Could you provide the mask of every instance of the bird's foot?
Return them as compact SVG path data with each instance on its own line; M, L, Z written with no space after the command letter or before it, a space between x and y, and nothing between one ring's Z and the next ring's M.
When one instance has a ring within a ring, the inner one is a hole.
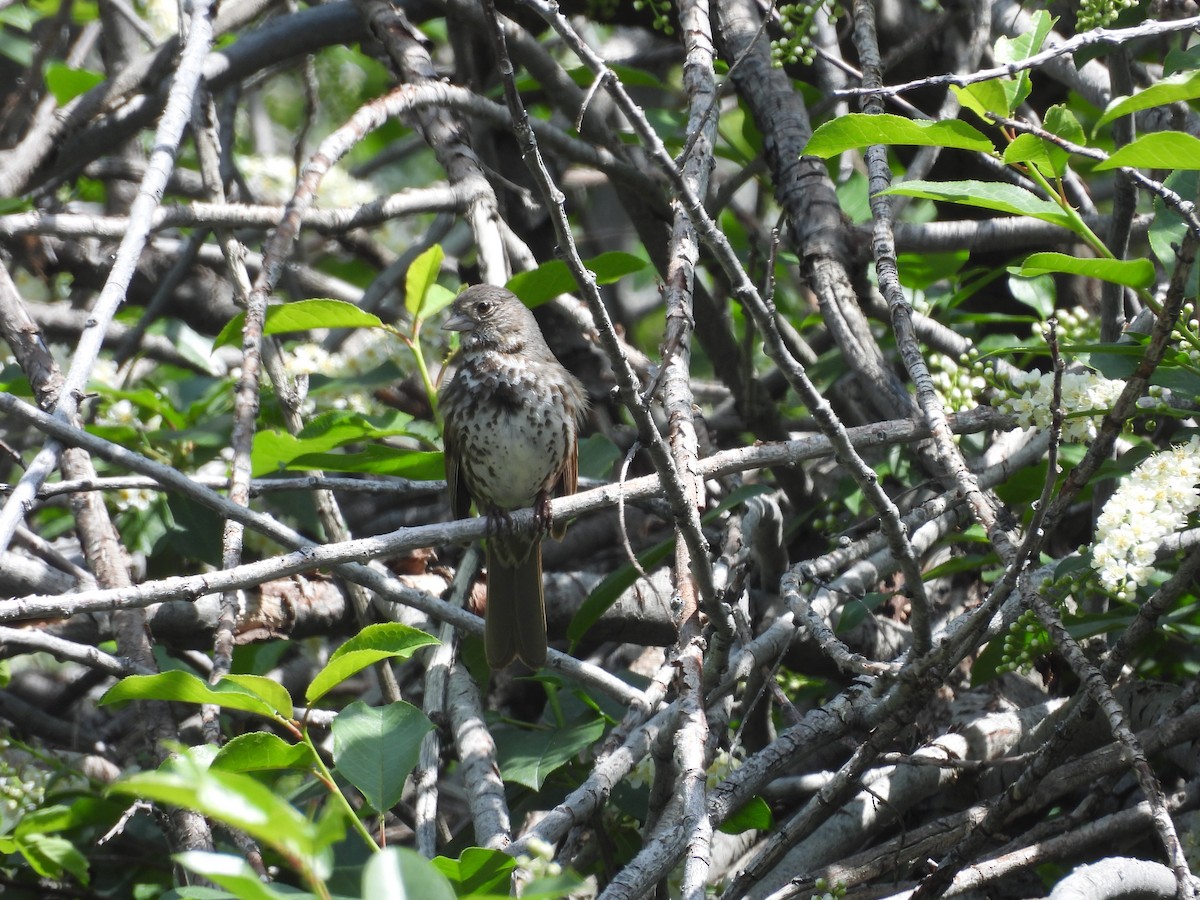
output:
M543 490L538 493L534 503L535 523L537 530L543 535L550 533L553 527L553 517L549 492Z
M513 533L514 527L513 521L509 511L498 509L493 509L489 511L487 518L487 537L495 537L500 535Z

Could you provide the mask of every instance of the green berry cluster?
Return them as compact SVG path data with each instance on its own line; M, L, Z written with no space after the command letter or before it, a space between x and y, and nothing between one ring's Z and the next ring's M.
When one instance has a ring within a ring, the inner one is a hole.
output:
M620 4L620 0L589 0L588 7L588 18L598 22L607 22L611 21L618 11Z
M831 885L825 878L819 878L816 883L816 889L825 893L811 895L812 900L839 900L846 896L847 891L845 883L841 882L835 882Z
M653 15L653 27L667 36L673 35L675 30L671 22L669 14L671 6L669 0L634 0L633 5L635 10L647 10Z
M1067 309L1055 310L1058 340L1061 345L1092 343L1099 341L1099 318L1090 314L1084 308L1078 306Z
M1138 5L1138 0L1082 0L1077 16L1077 31L1081 32L1093 29L1106 27L1114 23L1122 12L1127 9L1132 9Z
M1172 338L1186 355L1191 366L1195 368L1200 368L1200 320L1197 316L1194 302L1189 301L1184 304L1179 318L1172 334Z
M777 67L794 64L811 65L815 58L816 50L814 41L817 31L816 14L826 0L810 0L806 2L781 4L777 8L779 23L783 36L771 42L772 63ZM833 0L829 0L829 16L831 21L836 20L837 7Z
M1053 650L1050 637L1032 610L1026 610L1017 618L1003 639L1001 663L996 667L998 672L1022 671L1028 673L1038 659Z
M5 735L0 738L0 820L13 821L40 807L45 797L45 790L51 774L45 766L40 765L27 746Z
M954 412L970 410L981 404L983 394L989 385L986 368L974 347L957 359L936 352L929 355L927 363L934 386L947 409Z

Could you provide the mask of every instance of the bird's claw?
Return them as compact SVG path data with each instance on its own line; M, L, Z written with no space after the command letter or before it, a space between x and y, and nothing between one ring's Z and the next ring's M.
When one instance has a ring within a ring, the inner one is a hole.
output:
M507 510L494 509L489 512L487 519L487 537L494 537L503 533L510 534L515 530L511 515Z
M549 493L545 491L539 491L534 506L536 529L543 535L550 533L553 526L553 517Z

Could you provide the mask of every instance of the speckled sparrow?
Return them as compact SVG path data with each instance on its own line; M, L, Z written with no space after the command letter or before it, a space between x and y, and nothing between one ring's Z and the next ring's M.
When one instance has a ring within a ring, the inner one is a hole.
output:
M566 528L551 528L550 496L573 493L577 488L579 423L588 403L582 385L552 354L531 311L510 290L488 285L468 287L455 301L444 329L462 332L455 376L442 390L440 402L444 418L445 467L452 510L457 517L467 516L472 499L490 521L487 555L488 580L485 637L486 657L491 668L503 668L517 657L535 669L546 662L547 640L541 560L541 539L548 529L558 538ZM515 533L507 523L508 512L534 506L541 527L537 533Z

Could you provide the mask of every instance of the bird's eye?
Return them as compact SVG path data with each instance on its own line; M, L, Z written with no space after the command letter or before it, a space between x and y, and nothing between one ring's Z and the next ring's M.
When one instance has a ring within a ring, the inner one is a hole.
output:
M479 317L486 317L491 312L493 304L489 301L483 300L485 301L479 301L476 305L476 311Z

